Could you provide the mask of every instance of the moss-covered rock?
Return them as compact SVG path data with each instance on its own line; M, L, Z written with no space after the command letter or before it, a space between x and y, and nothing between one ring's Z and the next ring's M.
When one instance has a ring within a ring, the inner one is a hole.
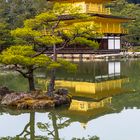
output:
M1 100L1 105L8 106L13 106L19 109L42 109L51 108L57 106L63 105L66 104L70 104L71 100L71 97L66 94L66 91L64 94L61 92L62 93L58 92L57 92L52 96L54 97L50 97L48 96L43 94L27 93L19 93L13 92L11 93L5 94ZM60 91L63 91L62 88ZM65 91L67 90L63 90Z

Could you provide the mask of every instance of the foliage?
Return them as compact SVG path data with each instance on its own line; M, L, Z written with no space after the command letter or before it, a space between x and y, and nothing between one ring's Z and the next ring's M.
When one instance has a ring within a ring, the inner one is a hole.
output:
M35 69L42 67L46 67L50 64L53 63L49 57L43 54L39 55L35 57L33 56L37 53L33 50L33 47L31 46L21 45L23 46L12 46L3 51L1 55L0 53L0 62L3 64L7 65L11 65L13 69L21 74L26 78L28 78L29 82L29 86L30 90L35 90L34 82L34 78L33 73Z
M93 38L98 36L100 35L95 33L99 27L94 23L86 22L75 23L71 25L68 25L64 22L62 17L64 13L66 13L71 14L66 16L71 16L75 18L78 18L83 19L88 18L88 16L83 14L77 13L79 9L71 6L70 10L67 4L61 4L59 5L56 3L53 8L53 9L35 16L35 18L25 20L24 25L22 28L18 28L12 31L12 35L16 38L17 41L20 37L20 39L25 40L24 41L20 41L20 45L23 42L24 45L26 41L26 44L30 45L32 44L35 48L38 47L45 47L47 51L48 46L49 47L53 47L55 43L57 48L61 47L63 48L69 45L70 44L75 44L75 43L87 45L93 47L98 47L98 44L94 41L88 38L92 36Z
M33 19L34 20L27 20L23 26L23 21L26 19L28 19L32 18L36 15L42 13L40 12L46 13L46 11L50 11L52 9L53 5L54 4L45 0L0 0L0 22L3 22L9 25L8 29L6 26L6 30L13 29L20 27L27 26L31 28L33 25L34 27L40 25L40 23L39 23ZM127 0L128 1L124 0L116 0L116 3L114 0L113 3L108 5L110 6L113 13L113 14L120 15L122 15L132 17L137 19L135 21L131 21L130 24L125 24L125 27L130 29L130 32L129 35L124 39L131 42L137 44L140 42L139 39L139 27L140 23L139 16L140 18L139 11L139 5L137 5L131 4L133 3L139 3L139 0ZM69 4L66 8L64 5L55 4L57 5L53 8L53 12L55 12L57 16L62 14L67 11L67 13L79 13L77 12L81 10L81 7L80 7L76 9L70 8L73 7ZM24 42L18 38L14 41L19 44L22 43L20 42L26 43ZM84 16L83 17L87 16L88 15L77 14L77 18ZM9 37L6 37L6 45L9 44ZM42 20L45 15L45 14L42 14ZM51 16L50 12L48 16L46 17ZM128 2L129 2L132 2L130 4Z
M140 8L138 4L135 4L129 3L125 0L117 0L109 5L111 8L113 14L120 16L122 16L122 15L126 17L132 18L135 20L130 20L130 22L124 24L124 27L127 29L129 29L129 34L123 39L125 40L132 43L136 44L140 44Z
M34 51L32 46L11 46L11 47L3 51L1 55L0 54L0 59L1 63L8 65L17 65L14 67L18 67L16 68L21 69L23 66L25 70L28 66L34 66L34 69L42 66L47 66L51 61L51 59L47 56L42 54L36 57L33 57L34 53L35 54L37 53Z
M9 46L12 44L12 38L10 34L10 30L8 29L8 25L6 25L6 24L1 22L0 25L0 51Z
M60 64L60 69L61 67L69 72L73 72L72 73L77 71L77 65L63 59L58 59L58 63Z
M4 50L0 56L0 62L7 65L12 65L14 69L15 70L19 72L26 78L28 78L30 90L34 90L34 78L33 73L35 69L42 67L46 67L50 69L57 68L62 66L66 68L68 70L69 68L72 72L76 70L76 66L75 65L70 63L63 60L58 60L57 62L56 55L55 53L53 57L44 55L44 52L51 48L53 52L53 50L57 51L63 49L63 48L73 44L78 44L87 45L94 48L94 47L98 48L98 45L95 41L90 39L91 35L93 38L99 36L96 32L98 28L98 27L95 23L83 22L76 23L69 25L65 23L64 24L63 18L64 14L68 14L70 15L65 15L76 19L88 19L88 15L81 14L78 12L81 8L74 7L66 8L70 6L67 4L62 4L60 5L56 3L53 7L53 8L47 11L37 15L34 18L25 20L23 27L17 28L11 31L11 33L15 40L16 45L12 46L8 49ZM38 50L37 52L34 50Z
M14 28L21 27L23 25L23 21L26 19L30 18L41 12L48 10L51 6L51 4L45 0L23 0L25 1L21 0L0 0L0 16L2 21L4 21L9 24L11 29L16 29Z

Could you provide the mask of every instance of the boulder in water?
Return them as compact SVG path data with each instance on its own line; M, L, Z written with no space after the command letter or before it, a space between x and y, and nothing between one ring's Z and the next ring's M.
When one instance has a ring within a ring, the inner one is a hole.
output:
M56 90L55 93L56 94L63 95L67 95L68 93L68 89L66 88L60 88Z
M30 95L23 93L12 93L10 94L6 94L1 101L1 104L4 105L10 105L17 101L29 96L30 96Z

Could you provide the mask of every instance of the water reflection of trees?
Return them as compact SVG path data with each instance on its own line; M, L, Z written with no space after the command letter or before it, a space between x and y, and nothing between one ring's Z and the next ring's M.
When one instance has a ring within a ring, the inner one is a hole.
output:
M30 115L30 119L28 123L26 125L21 133L16 136L18 138L22 137L21 136L25 138L26 140L28 136L29 136L31 140L34 140L35 138L35 112L31 112Z
M49 139L58 140L64 139L66 138L61 138L63 137L59 135L59 130L64 129L64 128L69 126L73 121L72 122L71 118L67 118L63 116L60 115L59 112L54 111L47 113L47 117L51 120L46 123L38 122L36 124L35 119L35 112L30 112L30 116L29 120L25 126L22 132L19 134L13 137L8 137L10 136L5 137L1 137L0 139L3 140L35 140L51 140ZM72 140L99 140L99 138L95 136L87 136L89 137L77 138L73 137ZM38 127L40 131L45 133L45 136L35 134L35 130L36 126Z
M63 128L69 125L71 123L67 120L64 122L61 121L64 120L56 115L54 114L56 113L51 112L48 114L48 118L52 121L51 125L49 122L47 123L38 122L37 125L40 130L44 132L45 131L47 132L47 136L36 136L35 133L35 112L31 112L30 115L30 119L26 126L25 126L23 130L20 134L15 137L19 139L22 138L20 137L27 139L28 139L29 136L30 140L34 140L38 139L43 140L49 139L50 135L54 140L58 140L60 139L59 136L59 132L58 130ZM58 118L60 121L60 123L57 123ZM52 125L52 129L51 127Z
M37 125L40 130L44 132L48 132L46 133L54 139L54 140L58 140L60 139L59 135L59 131L60 129L64 129L66 127L70 125L71 121L72 120L61 117L57 115L53 112L50 112L48 116L51 121L52 119L52 124L48 123L46 123L38 122Z
M32 112L30 114L30 119L26 126L25 126L23 131L20 134L13 138L8 137L3 139L6 139L4 140L15 139L19 139L23 140L29 138L34 140L38 138L38 139L42 140L49 139L49 137L51 137L55 139L55 140L60 139L59 132L59 130L63 129L71 124L72 121L70 117L69 116L66 120L65 116L67 115L58 115L58 114L54 112L50 112L48 116L51 121L51 123L46 123L38 122L37 125L40 130L45 133L46 136L35 136L35 114L36 113ZM112 101L110 106L107 107L111 108L112 107L113 108L113 112L109 110L109 111L102 114L100 114L96 117L104 116L102 115L106 114L118 112L119 112L125 108L123 107L135 107L140 108L140 95L137 91L137 93L131 94L123 94L123 93L116 96L113 96ZM130 88L138 90L139 88L140 83L140 79L138 75L140 67L140 65L136 62L123 63L122 71L122 75L128 75L130 78L129 82L128 82L122 87L129 88ZM86 79L89 72L89 77L92 78L91 73L92 75L91 71L95 68L94 67L90 69L89 68L85 69L81 69L84 71L78 74L79 78L80 77L83 75L83 80L84 78ZM80 122L80 116L77 116L77 121L79 120ZM73 140L80 140L80 138L73 138ZM83 138L83 140L87 139L88 138ZM92 140L98 140L99 138L95 139ZM62 76L64 76L64 73L62 73ZM85 75L82 74L85 72ZM61 75L59 75L60 77L61 79ZM82 66L85 67L85 65ZM68 76L71 77L71 75ZM100 110L98 109L97 109L98 111ZM89 120L90 119L86 120L89 121Z
M84 138L72 138L72 140L100 140L100 138L96 136L88 136L88 138L82 137Z

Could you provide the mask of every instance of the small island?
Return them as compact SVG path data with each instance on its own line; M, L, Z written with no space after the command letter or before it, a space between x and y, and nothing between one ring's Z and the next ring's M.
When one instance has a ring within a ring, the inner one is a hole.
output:
M54 92L52 97L50 97L46 94L41 92L42 91L36 91L29 93L20 93L12 91L5 87L1 87L3 88L0 88L0 104L5 107L14 107L18 109L45 109L52 108L63 105L69 105L71 101L71 98L69 94L68 96L68 90L66 89L59 89Z

